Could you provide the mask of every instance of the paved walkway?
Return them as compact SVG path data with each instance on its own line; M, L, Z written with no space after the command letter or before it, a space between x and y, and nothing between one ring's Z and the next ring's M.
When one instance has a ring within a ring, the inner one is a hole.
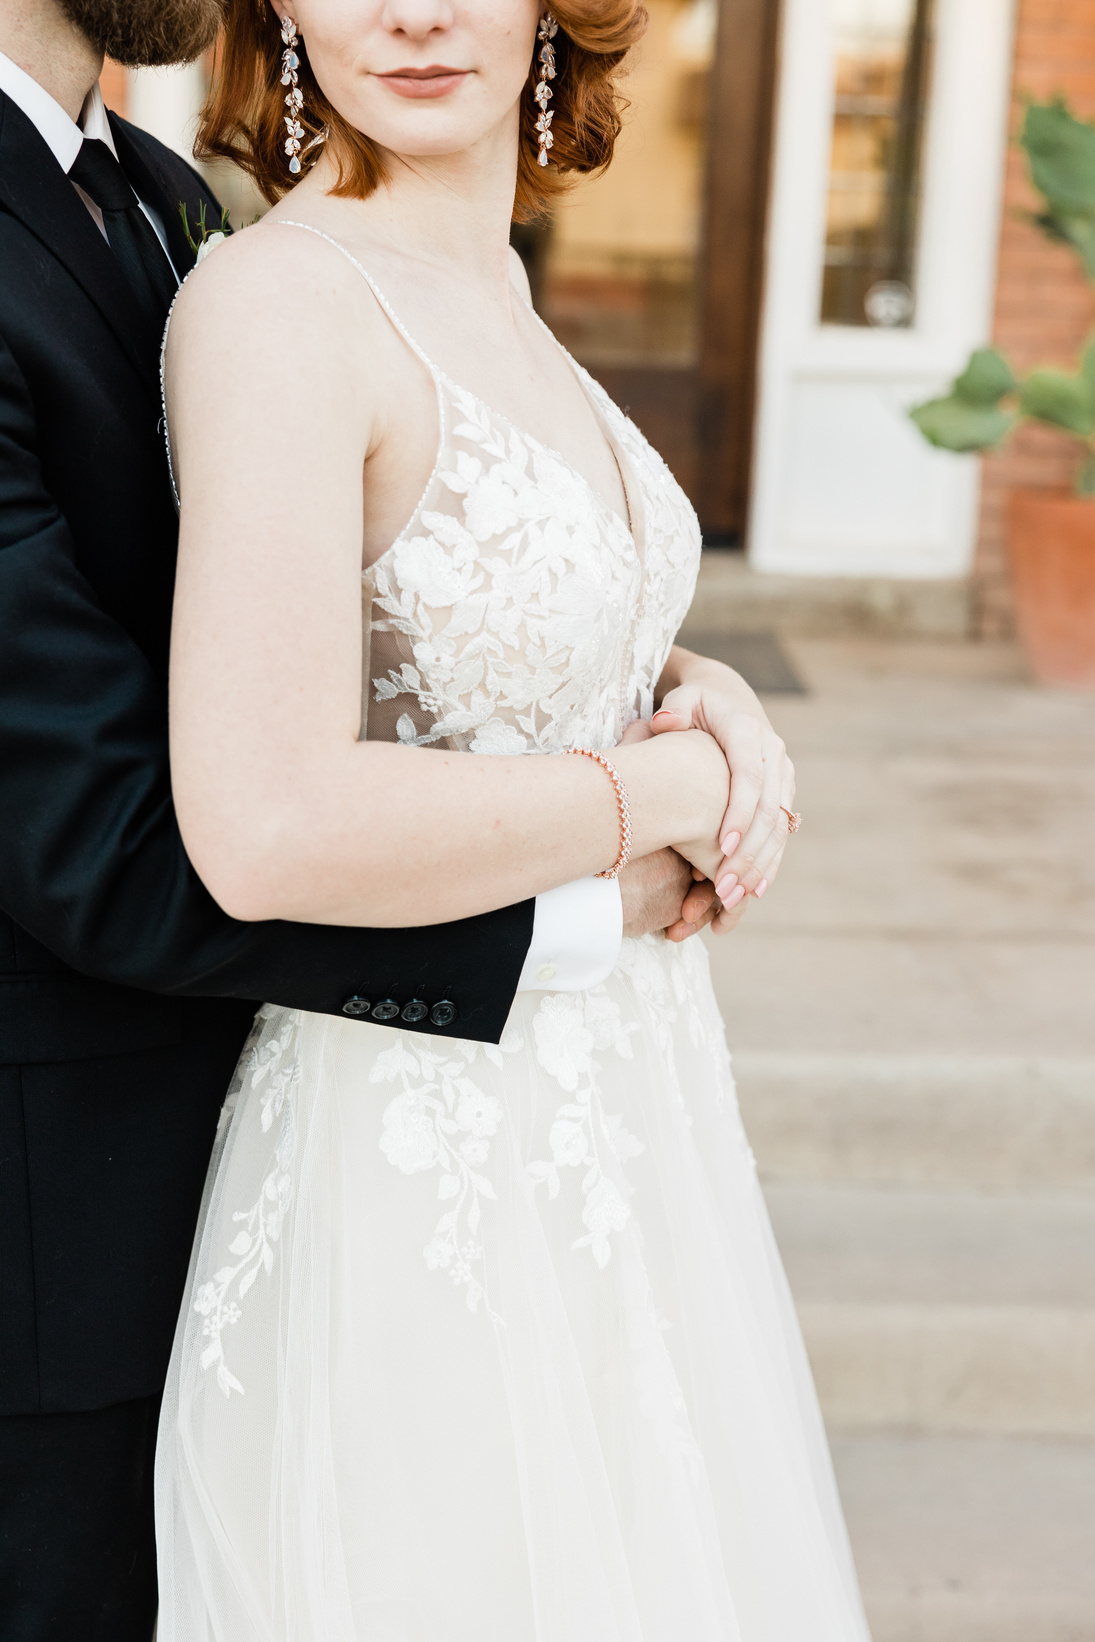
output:
M1010 646L842 639L785 641L810 696L771 698L770 707L795 756L805 825L772 892L731 939L711 945L749 1127L817 1373L876 1642L1091 1642L1095 1629L1095 697L1033 688Z
M798 806L806 818L770 898L755 910L719 965L732 1037L738 1049L1095 1056L1095 696L1043 691L1025 684L1013 650L996 646L798 640L784 645L814 695L770 698L769 708L792 750L799 778Z

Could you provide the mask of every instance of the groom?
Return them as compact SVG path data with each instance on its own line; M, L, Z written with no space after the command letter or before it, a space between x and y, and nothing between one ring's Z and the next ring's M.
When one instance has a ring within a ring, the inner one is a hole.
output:
M171 802L165 686L177 531L162 442L157 355L168 303L194 259L178 212L220 211L197 174L159 143L105 111L96 85L105 52L126 65L192 61L215 37L221 0L0 0L0 1637L5 1642L149 1642L156 1606L151 1477L158 1405L218 1110L259 999L421 1031L496 1041L518 988L576 989L599 981L613 965L621 935L707 921L713 891L691 890L688 870L669 851L635 865L619 886L592 879L492 914L430 929L378 930L232 922L209 897L185 858Z

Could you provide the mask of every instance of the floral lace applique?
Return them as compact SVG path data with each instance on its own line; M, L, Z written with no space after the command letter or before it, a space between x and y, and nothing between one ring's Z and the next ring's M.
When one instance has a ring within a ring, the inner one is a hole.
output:
M703 1053L714 1078L714 1098L717 1110L732 1123L741 1155L755 1172L757 1163L741 1121L724 1024L716 1009L703 1007L703 1000L710 998L706 953L695 940L679 946L652 935L623 941L618 968L627 975L646 1006L643 1017L662 1054L671 1096L691 1125L676 1061L672 1028L684 1010L692 1046ZM711 1088L710 1081L704 1080L705 1091Z
M623 1059L632 1059L631 1034L639 1029L637 1021L623 1026L619 1009L603 985L583 993L546 994L533 1021L538 1063L575 1099L558 1107L549 1137L553 1160L528 1164L527 1173L535 1184L546 1183L550 1201L560 1192L560 1167L583 1168L582 1190L585 1198L582 1220L588 1231L571 1245L574 1250L589 1247L598 1265L605 1268L611 1258L610 1234L622 1231L631 1218L631 1208L616 1182L603 1172L604 1147L621 1163L644 1152L644 1145L623 1127L621 1116L604 1113L598 1077L600 1069L593 1050L613 1050Z
M467 1308L475 1312L481 1299L493 1321L501 1321L491 1309L479 1271L484 1251L478 1236L482 1213L481 1200L495 1201L495 1188L482 1170L489 1159L491 1141L503 1120L503 1106L496 1096L485 1093L466 1073L479 1054L498 1068L504 1065L504 1055L523 1048L520 1036L506 1032L500 1046L453 1039L440 1054L421 1038L398 1034L396 1043L378 1055L370 1071L370 1083L398 1083L402 1090L386 1106L379 1146L392 1165L407 1174L440 1168L438 1199L453 1205L442 1214L423 1253L428 1269L448 1271L454 1285L465 1287Z
M673 1028L679 1015L679 1001L669 973L664 948L670 945L661 937L649 935L639 938L629 938L622 942L618 967L628 977L636 992L646 1005L646 1026L654 1039L662 1059L669 1098L684 1112L685 1103L676 1064ZM672 948L676 953L684 948Z
M411 697L395 726L397 740L410 746L452 740L478 754L560 750L579 737L607 745L621 733L621 654L639 592L640 569L629 531L566 461L509 425L473 396L446 382L453 409L452 446L443 453L429 499L409 529L365 575L373 590L373 642L377 656L389 660L394 635L400 660L372 680L376 703Z
M228 1250L237 1263L223 1266L197 1291L194 1308L203 1317L202 1334L208 1341L201 1354L200 1365L204 1372L215 1366L217 1382L226 1397L245 1388L227 1366L222 1339L224 1327L237 1323L243 1313L239 1304L263 1270L268 1275L273 1271L274 1245L278 1240L292 1201L292 1163L296 1132L293 1093L302 1076L296 1052L300 1025L299 1014L266 1006L259 1012L250 1050L244 1050L240 1088L262 1089L259 1108L262 1133L268 1133L277 1118L281 1120L273 1158L257 1199L250 1209L233 1213L233 1221L242 1225ZM235 1285L235 1299L229 1296Z
M671 1096L682 1112L687 1109L676 1060L673 1028L684 1012L692 1046L709 1052L717 1065L722 1064L726 1075L720 1082L718 1100L721 1110L727 1086L732 1093L733 1086L721 1020L708 1018L698 1001L705 995L705 954L695 942L675 945L654 934L625 940L622 944L618 968L627 976L647 1007L643 1015L663 1057Z

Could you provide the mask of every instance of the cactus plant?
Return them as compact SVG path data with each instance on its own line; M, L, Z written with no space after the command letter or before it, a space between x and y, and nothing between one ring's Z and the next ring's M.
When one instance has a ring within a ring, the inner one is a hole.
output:
M946 395L913 408L909 413L924 436L935 446L959 452L983 452L996 448L1019 423L1028 419L1066 432L1082 443L1074 490L1078 495L1095 498L1095 333L1083 348L1075 373L1048 368L1036 369L1020 380L1001 353L992 348L977 350ZM1047 237L1072 248L1095 285L1095 126L1077 119L1061 98L1046 104L1032 103L1027 109L1021 139L1034 185L1042 198L1042 209L1030 218Z

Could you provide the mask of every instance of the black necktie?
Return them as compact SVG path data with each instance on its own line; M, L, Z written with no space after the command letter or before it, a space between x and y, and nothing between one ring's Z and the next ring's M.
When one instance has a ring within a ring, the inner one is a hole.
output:
M102 212L108 243L136 299L140 313L157 334L161 333L179 281L119 162L105 143L97 139L85 139L68 176L92 199Z

